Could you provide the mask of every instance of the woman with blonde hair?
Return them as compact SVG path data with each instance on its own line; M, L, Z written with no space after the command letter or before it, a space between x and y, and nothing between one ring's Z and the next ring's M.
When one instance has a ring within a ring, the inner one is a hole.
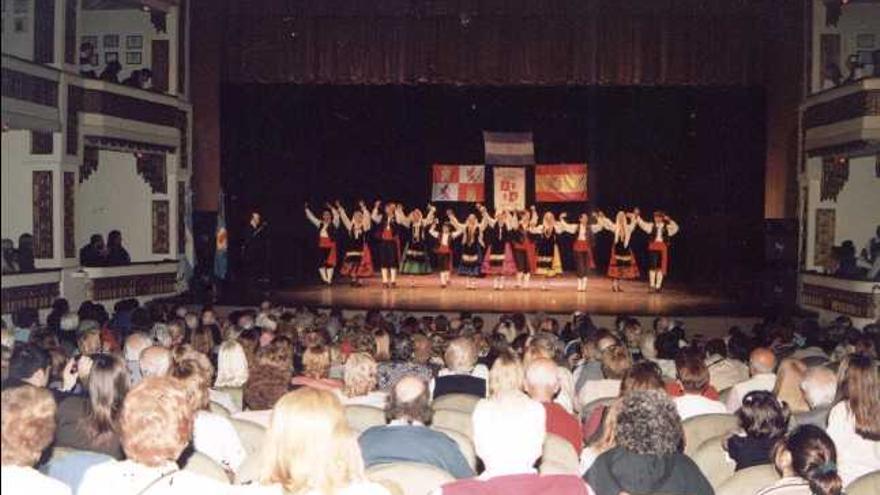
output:
M810 410L809 406L806 401L801 388L807 369L806 365L801 361L797 359L784 359L780 364L777 371L777 379L773 392L779 401L787 403L792 414L806 412Z
M507 350L500 353L495 360L489 372L488 385L488 393L490 399L499 397L506 394L517 393L524 394L523 390L524 382L524 369L521 361L514 351Z
M386 405L388 396L385 392L376 390L377 382L377 365L374 359L367 353L354 353L349 355L344 365L343 377L343 387L339 396L344 405L365 405L384 409Z
M838 471L845 486L855 479L869 472L880 469L880 379L878 373L876 360L864 355L854 354L845 359L847 363L846 370L838 388L839 402L829 412L827 433L838 447Z
M249 369L247 356L241 344L235 340L226 340L219 348L217 363L217 375L213 387L210 392L211 400L219 403L230 409L230 412L240 412L243 407L243 388L249 377Z
M308 387L304 387L283 396L274 407L264 443L262 469L260 481L265 492L292 495L388 495L388 491L382 486L366 481L361 451L354 433L348 426L342 405L337 397L330 392Z
M294 377L291 381L291 385L295 386L316 388L326 390L333 390L342 388L343 384L340 380L329 379L329 374L331 362L330 349L322 345L307 348L302 357L303 371L301 375Z

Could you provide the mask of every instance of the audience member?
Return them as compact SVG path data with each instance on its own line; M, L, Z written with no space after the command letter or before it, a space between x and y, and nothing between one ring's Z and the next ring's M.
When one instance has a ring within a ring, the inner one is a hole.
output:
M121 72L122 68L121 64L117 61L108 62L104 69L101 73L99 77L103 81L115 83L119 83L119 73Z
M823 366L808 369L801 384L801 389L810 410L792 415L792 425L803 425L810 424L824 429L827 424L828 416L836 398L837 390L837 378L834 372Z
M749 377L749 369L747 364L733 357L728 355L728 345L721 339L713 339L706 343L706 364L708 368L710 376L710 383L716 390L721 391L725 390L740 382L746 381Z
M731 387L726 403L727 408L729 412L736 412L742 404L742 400L749 392L756 391L772 391L776 383L776 375L774 372L776 365L776 357L768 348L758 348L751 352L749 362L750 379L737 383Z
M383 487L366 480L361 452L353 432L348 427L342 405L334 394L324 390L308 387L304 387L283 396L275 406L266 436L260 480L263 490L267 493L282 495L282 493L312 495L332 494L339 495L388 495L388 491Z
M149 377L160 376L166 376L171 365L171 353L168 348L160 346L151 346L141 352L139 359L139 368L142 379Z
M2 241L2 267L2 274L12 273L16 273L20 271L17 252L15 248L14 243L11 239L5 238Z
M109 354L97 354L92 357L92 364L85 395L70 396L61 401L58 406L56 439L55 444L59 446L102 453L117 459L123 459L124 455L119 436L119 415L124 400L129 390L129 378L125 364L120 358Z
M583 387L580 392L578 398L580 409L583 413L588 413L588 407L600 399L612 398L619 395L621 379L632 365L631 359L625 348L620 345L613 345L602 352L601 363L604 379L590 381L588 385Z
M408 376L400 379L392 391L387 416L390 421L388 425L372 427L363 432L358 440L367 467L392 462L414 462L432 465L450 473L457 478L468 478L475 474L462 454L456 442L443 433L431 429L425 426L431 422L432 411L426 383L416 376Z
M452 393L461 393L473 395L479 397L486 397L487 388L486 381L488 374L484 367L477 367L477 351L472 340L465 337L460 337L449 342L445 355L446 368L440 371L436 379L431 382L431 394L433 398Z
M121 232L117 230L112 230L107 237L107 251L106 260L107 266L116 266L127 265L131 263L131 260L128 252L123 246L123 242Z
M267 411L273 408L277 400L289 390L291 380L292 350L281 340L274 342L258 351L255 360L256 364L250 368L248 380L244 388L243 398L246 408L257 411Z
M813 425L805 425L796 428L777 444L772 455L774 465L781 478L774 484L759 491L756 495L841 495L843 486L842 481L837 471L835 446L830 437L820 428Z
M516 353L511 350L508 350L500 353L495 359L489 372L488 385L488 392L489 398L494 398L509 394L523 395L524 387L524 371L520 360Z
M675 361L671 359L663 359L657 358L658 354L655 343L656 343L656 335L652 332L644 332L640 338L639 346L641 355L643 359L649 360L657 364L660 368L664 376L670 377L674 377L676 370Z
M34 241L33 235L26 233L22 233L19 237L17 252L17 257L19 272L26 273L33 272L35 269L35 264Z
M93 234L88 244L80 249L79 256L80 264L85 267L95 267L106 266L107 262L107 250L104 243L103 237L99 234Z
M137 385L142 379L140 359L143 352L152 345L152 341L146 334L139 332L135 332L128 336L125 340L124 350L125 364L132 386Z
M843 373L838 389L839 401L829 412L827 432L836 445L840 446L838 458L839 473L845 485L866 473L880 469L880 379L878 375L877 362L869 357L855 354L846 359Z
M0 489L3 493L16 494L30 493L36 495L70 495L71 491L66 485L42 474L32 467L39 461L43 452L54 440L56 404L49 392L42 388L29 385L21 385L3 390L0 405L2 421L2 448L0 448L0 460L3 464L0 468Z
M561 342L555 334L546 332L535 333L529 341L523 357L523 366L527 368L532 361L540 359L547 359L557 363L562 362L560 358L562 346ZM566 412L571 413L575 412L574 403L574 380L572 372L566 367L558 365L556 369L558 382L560 388L553 401L563 407Z
M303 371L301 375L294 377L291 383L295 386L306 386L331 391L342 389L343 383L339 380L329 378L329 372L331 364L330 348L322 345L307 348L303 354Z
M377 360L377 385L378 389L387 393L401 377L415 375L428 382L433 378L435 372L430 363L431 352L430 341L425 345L424 339L411 338L406 335L396 335L393 340L393 345L390 351L391 359L382 361ZM384 358L388 353L387 333L383 331L376 334L374 348L370 350L374 357ZM417 342L421 342L417 347Z
M131 495L146 493L152 495L204 493L221 494L232 492L228 486L209 478L187 471L180 470L176 462L192 439L194 414L187 390L175 379L168 377L151 377L145 379L128 393L124 401L119 421L122 446L127 458L123 461L110 461L87 469L78 492L93 495Z
M241 344L235 340L227 340L219 346L217 362L217 375L213 387L210 391L211 400L224 406L232 413L243 411L243 389L249 378L249 369L247 357Z
M545 413L540 404L526 397L518 395L505 395L491 400L480 401L473 412L474 444L477 455L483 462L486 470L476 478L461 480L444 485L440 491L442 495L506 493L528 495L559 493L568 495L589 494L588 489L582 480L573 475L539 475L533 467L542 454L545 435Z
M789 419L789 410L785 404L779 402L771 392L759 390L748 393L742 401L742 405L736 413L741 432L730 437L723 444L730 457L735 461L737 470L772 462L770 454L775 444L787 431Z
M782 360L777 371L777 379L773 391L779 400L787 404L792 414L796 414L806 412L810 409L804 397L801 387L807 368L801 360L789 358Z
M661 493L671 495L714 495L713 488L692 460L680 452L684 435L675 406L665 393L660 391L636 391L622 398L619 411L616 415L615 446L601 454L586 473L585 478L597 495L619 495L623 493Z
M352 353L345 361L343 373L343 387L340 394L340 399L344 405L365 405L385 409L388 397L386 392L376 390L377 382L377 365L373 358L367 353Z
M581 426L578 420L553 400L560 389L559 378L556 364L548 359L538 359L531 362L526 369L525 382L526 391L532 399L542 404L545 410L546 424L546 433L557 435L567 440L579 455L581 451L583 438Z
M676 373L678 381L683 391L683 395L674 398L675 405L682 421L695 416L706 414L725 414L727 410L725 405L719 401L708 398L703 394L709 386L710 378L709 370L704 361L700 356L682 352L676 362Z

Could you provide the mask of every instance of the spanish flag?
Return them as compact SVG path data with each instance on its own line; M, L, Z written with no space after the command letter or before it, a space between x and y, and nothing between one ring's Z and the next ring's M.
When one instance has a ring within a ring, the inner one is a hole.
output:
M552 165L535 165L535 193L537 202L571 202L584 201L588 200L587 186L588 168L586 164L556 164Z

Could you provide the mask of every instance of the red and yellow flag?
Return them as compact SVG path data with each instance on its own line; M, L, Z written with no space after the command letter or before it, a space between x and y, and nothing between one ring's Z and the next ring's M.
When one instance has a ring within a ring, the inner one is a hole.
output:
M535 193L537 202L567 202L586 201L588 197L587 186L588 168L586 164L555 164L551 165L535 165Z

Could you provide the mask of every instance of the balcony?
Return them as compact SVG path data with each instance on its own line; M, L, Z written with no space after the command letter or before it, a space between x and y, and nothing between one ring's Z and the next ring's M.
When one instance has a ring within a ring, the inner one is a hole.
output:
M72 278L78 279L85 284L85 299L105 302L131 298L152 297L175 294L177 290L177 279L178 263L174 261L135 263L129 265L114 267L84 267L72 274Z
M51 307L52 302L60 295L61 270L56 269L40 270L34 272L2 274L2 314L9 314L25 308L44 309Z
M880 152L880 77L870 77L830 89L808 96L801 106L804 150L808 157L825 156L860 156Z

